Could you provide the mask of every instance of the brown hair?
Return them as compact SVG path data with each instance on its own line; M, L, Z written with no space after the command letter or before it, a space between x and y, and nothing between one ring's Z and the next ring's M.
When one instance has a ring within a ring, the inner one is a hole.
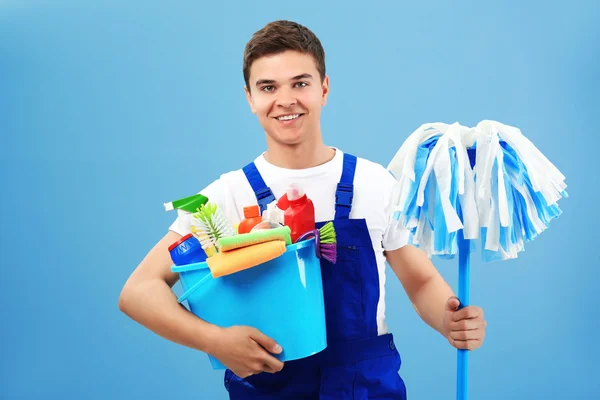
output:
M270 23L255 33L247 44L245 48L243 60L243 74L245 83L250 91L249 79L250 71L253 62L262 57L277 54L289 50L297 51L302 53L311 55L315 61L316 67L321 77L321 82L325 77L326 72L325 63L325 53L320 41L314 33L306 27L292 21L281 20Z

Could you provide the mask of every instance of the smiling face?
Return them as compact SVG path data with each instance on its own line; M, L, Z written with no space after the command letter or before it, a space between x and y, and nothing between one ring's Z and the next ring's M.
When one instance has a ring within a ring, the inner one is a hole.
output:
M306 141L315 140L321 136L320 121L321 109L326 103L328 92L328 80L327 76L322 81L312 56L296 51L289 50L280 53L261 57L254 61L250 69L250 74L248 82L250 86L245 88L247 99L253 113L255 113L267 135L267 140L284 145L296 145Z

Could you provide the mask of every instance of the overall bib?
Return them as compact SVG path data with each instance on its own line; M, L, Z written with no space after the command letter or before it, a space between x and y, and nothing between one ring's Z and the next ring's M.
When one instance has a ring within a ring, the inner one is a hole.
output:
M398 373L401 363L400 356L395 346L392 334L378 336L377 319L377 308L380 292L380 285L376 259L365 219L350 219L354 186L353 182L357 160L355 156L344 153L343 172L336 191L334 224L337 238L337 264L321 259L328 346L321 352L308 358L285 362L283 370L276 374L262 373L242 379L226 369L224 382L231 400L266 400L293 399L304 400L372 399L406 400L406 391L404 383ZM276 198L262 178L253 162L242 168L256 196L261 212ZM322 227L327 221L317 222L317 228Z

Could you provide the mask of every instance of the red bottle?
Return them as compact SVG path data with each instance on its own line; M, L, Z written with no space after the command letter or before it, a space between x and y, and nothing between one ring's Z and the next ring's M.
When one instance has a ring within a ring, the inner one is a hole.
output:
M291 240L294 244L298 238L303 234L310 231L315 230L315 219L314 206L311 200L306 195L301 188L296 185L292 185L287 191L287 198L289 206L284 213L284 224L290 228L291 234Z
M277 202L276 205L278 208L284 211L289 207L289 202L287 197L287 193L284 193Z
M244 215L245 219L241 221L238 227L238 233L241 234L249 233L256 224L262 222L262 218L260 214L259 206L255 205L255 206L244 207L243 212L244 210Z

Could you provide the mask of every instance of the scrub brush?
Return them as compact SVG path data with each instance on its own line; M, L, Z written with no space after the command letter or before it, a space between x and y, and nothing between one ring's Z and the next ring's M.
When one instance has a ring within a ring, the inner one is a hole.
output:
M235 235L236 233L232 225L227 220L219 207L213 203L208 202L200 206L198 212L193 214L192 225L192 232L196 234L202 246L208 257L212 256L219 250L218 241L221 238Z
M297 242L307 239L312 236L315 237L315 242L317 257L325 259L335 264L337 257L336 235L333 223L329 221L319 229L312 230L301 235L297 240Z

